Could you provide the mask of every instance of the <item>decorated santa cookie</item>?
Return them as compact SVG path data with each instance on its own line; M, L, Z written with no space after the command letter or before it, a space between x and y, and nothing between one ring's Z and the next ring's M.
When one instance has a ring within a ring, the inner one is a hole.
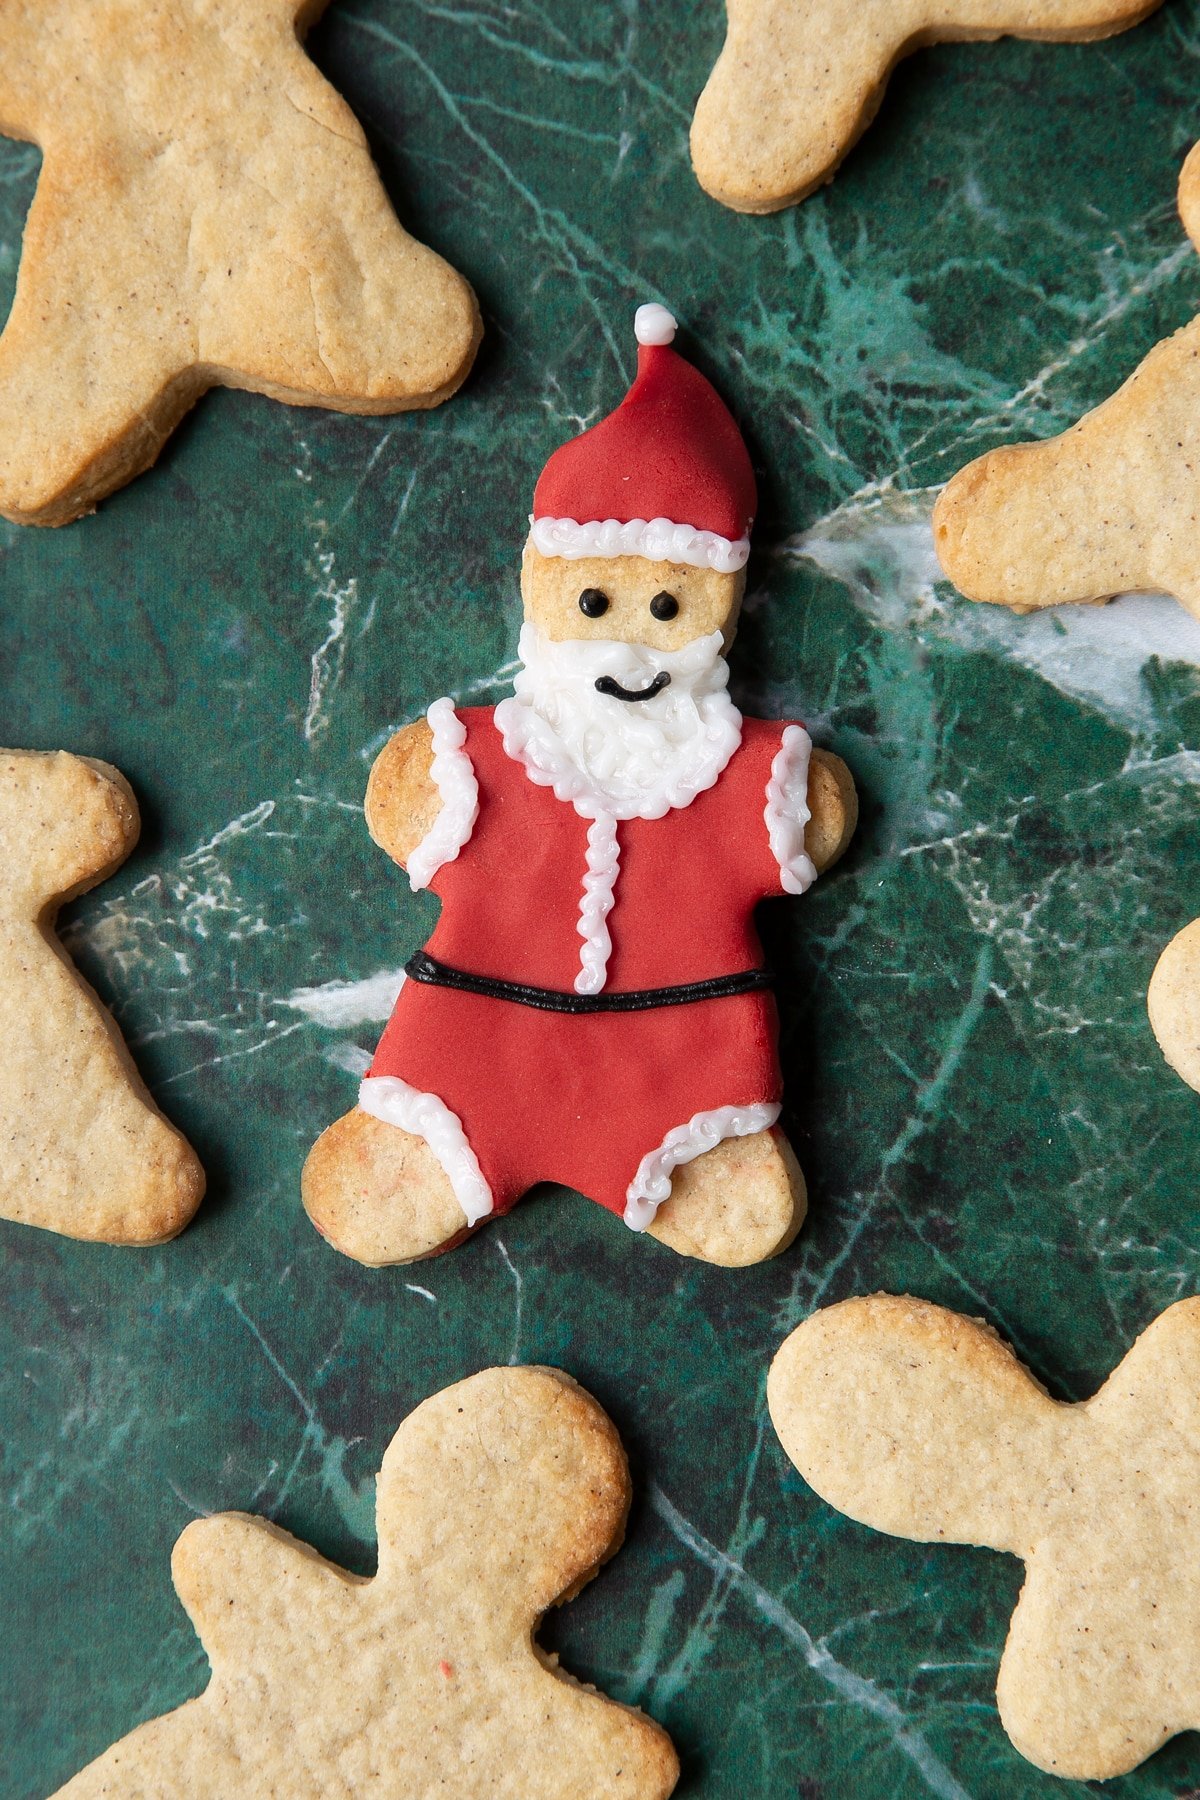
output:
M431 941L414 958L354 1110L324 1132L304 1168L304 1201L315 1224L336 1247L368 1264L410 1261L446 1249L543 1179L570 1185L681 1252L730 1265L759 1261L786 1246L803 1218L806 1190L778 1123L781 1095L776 1012L752 914L769 895L799 895L844 849L857 817L853 781L839 759L813 751L804 725L743 717L729 696L726 657L742 596L756 496L751 462L735 422L708 380L671 347L676 323L661 305L637 311L638 375L618 410L552 455L537 484L521 579L525 612L514 695L495 707L458 708L445 698L389 742L372 771L365 808L372 836L444 905Z
M643 1714L577 1682L533 1641L545 1609L576 1594L620 1546L630 1499L629 1469L616 1430L596 1402L564 1374L547 1368L488 1369L429 1398L404 1421L384 1456L377 1482L378 1572L370 1581L348 1573L265 1520L235 1512L197 1519L181 1534L171 1562L175 1585L209 1656L212 1676L202 1695L130 1732L59 1790L58 1800L556 1800L668 1800L679 1766L667 1734Z

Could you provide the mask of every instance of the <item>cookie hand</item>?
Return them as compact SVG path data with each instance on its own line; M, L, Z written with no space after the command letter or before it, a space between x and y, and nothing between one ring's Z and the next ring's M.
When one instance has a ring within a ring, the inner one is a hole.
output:
M441 797L432 776L433 734L427 722L423 719L401 728L383 749L371 770L365 802L366 823L373 840L403 868L411 854L430 832L441 810Z
M820 875L843 856L856 827L858 818L858 797L853 777L847 765L840 757L826 750L814 749L810 759L807 796L810 817L805 829L805 849Z

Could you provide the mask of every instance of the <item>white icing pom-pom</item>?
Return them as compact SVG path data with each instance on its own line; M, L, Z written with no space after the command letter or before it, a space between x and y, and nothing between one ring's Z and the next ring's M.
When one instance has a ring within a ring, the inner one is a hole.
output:
M640 345L666 346L671 344L676 332L677 322L667 309L658 303L646 303L636 309L634 322L635 336Z

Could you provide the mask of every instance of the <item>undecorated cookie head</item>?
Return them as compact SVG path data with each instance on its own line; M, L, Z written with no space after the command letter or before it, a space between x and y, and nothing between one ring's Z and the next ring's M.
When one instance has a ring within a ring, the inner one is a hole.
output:
M547 1368L488 1369L426 1400L400 1427L385 1456L377 1484L378 1572L370 1581L351 1576L269 1523L237 1513L196 1520L180 1537L171 1563L176 1586L209 1656L213 1676L201 1697L133 1731L60 1790L59 1800L109 1800L116 1794L167 1800L360 1800L666 1800L677 1780L678 1762L665 1732L644 1716L578 1683L532 1641L545 1608L576 1593L620 1544L629 1502L629 1471L616 1431L598 1405L568 1377Z
M784 1342L771 1367L768 1396L772 1420L789 1457L818 1495L863 1524L909 1539L986 1545L1024 1558L1027 1574L999 1670L997 1695L1002 1721L1018 1751L1047 1772L1097 1781L1131 1770L1177 1732L1200 1725L1200 1302L1181 1300L1154 1321L1092 1400L1072 1405L1053 1402L992 1331L976 1322L917 1300L881 1295L844 1302L813 1315Z

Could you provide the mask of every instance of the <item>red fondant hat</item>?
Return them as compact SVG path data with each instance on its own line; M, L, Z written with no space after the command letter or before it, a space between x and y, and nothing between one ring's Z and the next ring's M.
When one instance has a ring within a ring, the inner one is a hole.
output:
M732 415L706 377L671 348L677 323L662 305L639 306L634 325L639 346L637 375L624 400L611 415L552 454L536 486L531 523L532 542L542 554L570 558L634 555L686 563L727 573L743 568L749 553L749 534L756 507L756 486L747 450Z

